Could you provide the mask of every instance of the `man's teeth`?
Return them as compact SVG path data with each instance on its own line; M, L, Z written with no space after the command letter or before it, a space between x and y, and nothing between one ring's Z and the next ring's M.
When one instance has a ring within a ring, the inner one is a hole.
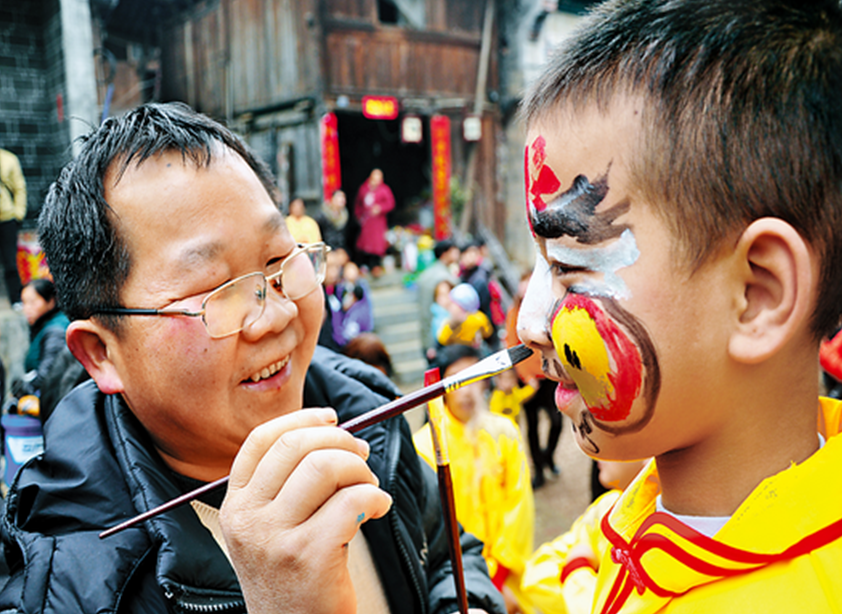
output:
M289 360L289 356L287 358L272 364L262 370L258 373L253 374L250 378L252 382L257 382L263 379L266 379L272 376L282 369L287 363Z

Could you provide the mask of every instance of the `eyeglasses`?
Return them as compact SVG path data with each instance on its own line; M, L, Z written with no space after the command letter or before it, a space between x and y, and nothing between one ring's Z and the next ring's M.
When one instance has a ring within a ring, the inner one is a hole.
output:
M283 260L270 266L267 274L260 272L247 274L225 283L209 293L202 302L201 310L195 311L168 308L154 309L115 307L102 307L94 310L93 314L114 315L172 316L201 317L211 338L221 338L238 333L259 319L265 310L267 291L269 285L288 299L294 301L302 298L316 289L324 279L326 268L326 253L331 250L323 242L304 245L300 244Z

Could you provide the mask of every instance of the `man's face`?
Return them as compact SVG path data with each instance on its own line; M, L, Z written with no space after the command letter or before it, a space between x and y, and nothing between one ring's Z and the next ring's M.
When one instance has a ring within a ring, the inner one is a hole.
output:
M124 334L108 348L121 381L126 402L151 434L161 454L174 469L192 477L209 480L227 474L233 458L249 432L264 421L301 408L304 378L315 346L323 310L322 292L318 289L294 303L269 287L263 316L237 334L212 340L199 317L126 317ZM181 154L169 152L129 168L116 184L114 168L105 178L105 197L113 209L117 227L126 240L132 263L131 273L121 292L123 306L199 310L204 297L221 284L254 271L266 272L267 266L284 258L295 246L280 214L253 171L236 153L219 148L212 163L204 169L183 161Z
M629 170L639 116L632 102L614 104L609 114L563 112L530 128L525 154L527 216L537 247L536 263L520 312L518 328L520 338L542 354L545 374L559 383L556 394L557 407L571 418L579 446L590 455L611 459L636 458L654 455L688 445L715 417L701 410L700 398L705 398L706 357L715 362L725 340L711 315L725 308L716 304L716 266L707 266L692 275L677 263L668 228L630 182Z

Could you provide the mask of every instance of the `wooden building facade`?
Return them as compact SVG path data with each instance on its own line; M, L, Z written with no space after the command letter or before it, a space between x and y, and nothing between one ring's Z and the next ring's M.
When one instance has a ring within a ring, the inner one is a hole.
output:
M409 223L431 191L429 118L442 113L451 119L452 174L463 181L471 175L478 217L490 228L502 234L505 217L497 197L495 142L499 132L499 114L492 100L496 86L496 44L485 14L485 0L206 0L185 6L186 0L120 0L117 16L124 22L132 17L131 9L157 3L171 8L171 14L154 25L160 56L160 100L183 100L198 110L223 120L245 137L277 173L284 200L301 195L310 205L322 201L320 120L328 112L337 116L342 187L352 203L355 192L374 166L381 168L398 201L393 223ZM399 110L396 119L367 119L362 112L363 96L388 96L397 100ZM422 143L402 142L401 123L407 114L421 118L423 127ZM463 119L479 110L483 137L474 145L462 138ZM482 80L480 104L476 104L478 78ZM485 23L487 51L482 53ZM469 158L474 157L474 168L468 171Z

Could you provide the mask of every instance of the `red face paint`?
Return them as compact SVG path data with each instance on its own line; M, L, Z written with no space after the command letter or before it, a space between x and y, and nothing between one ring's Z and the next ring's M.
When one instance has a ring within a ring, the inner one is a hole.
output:
M553 316L552 329L552 339L557 353L569 375L576 383L592 415L599 421L614 422L624 420L629 416L633 403L640 393L642 381L642 359L637 346L619 326L589 297L570 292L561 303Z
M546 155L546 142L543 136L538 136L524 152L524 172L526 192L527 217L532 231L532 216L529 209L530 203L539 212L545 211L547 204L545 197L555 195L561 187L561 183L551 168L545 165Z

